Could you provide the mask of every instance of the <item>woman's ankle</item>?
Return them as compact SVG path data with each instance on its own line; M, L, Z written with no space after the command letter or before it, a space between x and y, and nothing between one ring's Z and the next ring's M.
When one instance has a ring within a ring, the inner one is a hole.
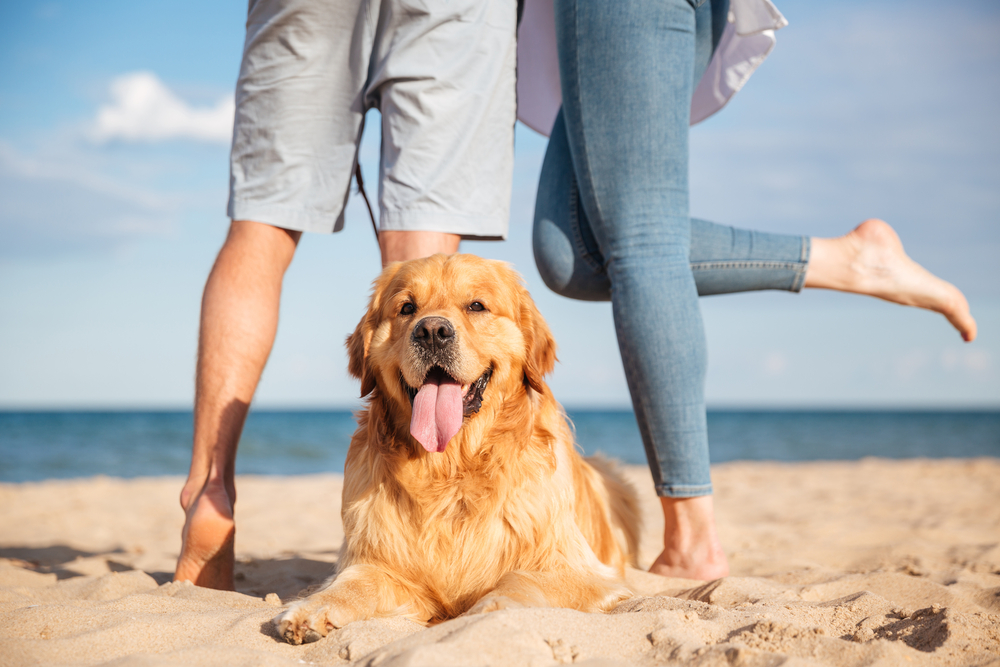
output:
M650 571L665 576L704 580L713 580L729 575L728 562L718 537L715 524L713 499L710 495L692 498L661 498L665 522L664 549L651 566Z

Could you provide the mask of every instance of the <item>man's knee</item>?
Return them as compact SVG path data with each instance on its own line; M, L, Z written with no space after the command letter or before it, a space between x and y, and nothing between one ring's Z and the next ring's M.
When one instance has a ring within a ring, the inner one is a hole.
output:
M379 235L383 266L392 262L423 258L437 253L452 254L458 251L461 238L458 234L442 232L383 230Z
M234 240L253 243L291 245L293 250L301 237L301 231L287 229L264 223L247 220L232 220L226 242Z
M246 220L233 220L219 257L230 255L231 259L243 264L251 264L260 268L268 268L277 270L283 273L290 263L301 235L300 231L289 230L263 223Z

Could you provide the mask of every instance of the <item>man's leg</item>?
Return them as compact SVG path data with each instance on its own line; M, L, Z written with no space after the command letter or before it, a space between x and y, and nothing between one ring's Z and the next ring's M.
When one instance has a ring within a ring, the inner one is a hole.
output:
M236 450L248 409L272 346L277 328L282 280L301 234L253 221L234 221L206 284L202 304L197 367L192 464L180 500L186 514L181 553L175 571L175 580L188 580L202 587L233 590L234 532L233 508L236 498L234 471Z
M282 280L301 234L250 221L234 221L206 285L202 306L196 388L194 440L191 469L180 498L187 517L182 536L182 549L175 573L175 580L188 580L202 587L233 590L234 539L235 529L233 510L236 498L234 474L237 447L247 412L276 335ZM390 231L380 234L384 264L440 253L457 252L460 237L451 233Z
M402 231L384 230L379 233L379 238L383 267L394 261L403 261L425 257L438 253L451 254L457 252L461 237L457 234L423 231Z

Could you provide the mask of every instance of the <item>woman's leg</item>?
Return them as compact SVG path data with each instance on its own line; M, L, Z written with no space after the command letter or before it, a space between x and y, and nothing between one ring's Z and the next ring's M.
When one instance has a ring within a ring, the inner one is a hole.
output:
M708 479L702 391L704 368L703 337L696 305L690 308L690 286L676 270L684 253L682 233L686 216L686 103L672 105L684 115L659 113L671 104L649 104L657 86L643 86L640 81L660 64L678 65L672 55L636 53L662 46L640 34L662 31L663 42L691 42L684 4L654 8L640 16L627 7L621 16L608 16L604 7L578 7L568 0L557 8L566 119L560 114L545 158L536 209L535 252L541 274L551 288L568 296L596 301L613 297L617 331L633 401L666 519L665 549L651 569L664 574L704 578L724 575L728 569L715 533ZM754 233L696 220L688 222L688 258L696 293L713 294L760 289L800 290L803 285L844 289L944 312L970 341L975 329L961 293L925 272L899 251L893 254L896 274L911 283L908 296L883 284L880 294L873 280L845 282L837 262L852 261L886 243L856 242L871 221L842 239L813 239L819 251L809 265L810 240L800 237ZM665 86L684 87L683 67L676 67ZM664 124L666 132L649 131L652 116ZM709 11L724 16L718 5L698 9L699 19ZM705 48L696 49L696 67L704 65ZM695 22L695 40L711 33ZM673 373L680 367L683 371L664 383L662 373ZM612 100L626 112L617 114L607 100ZM842 251L847 238L855 254ZM923 288L913 287L914 277L923 279ZM927 295L931 286L939 292L933 299ZM605 101L589 107L588 99ZM629 61L640 65L628 72Z
M546 285L555 292L570 298L593 301L611 301L611 285L602 251L596 240L580 196L562 113L560 112L554 124L542 168L537 196L533 232L533 246L536 264ZM803 287L810 257L810 238L801 236L756 232L691 218L689 264L699 296L762 290L784 290L797 292Z
M752 231L691 218L690 264L699 296L762 290L781 290L797 292L804 288L822 288L878 297L891 302L941 312L968 342L976 337L976 325L962 291L935 276L907 256L895 231L882 220L868 219L844 236L833 238L814 238ZM536 202L533 242L536 262L546 286L565 297L592 301L609 301L612 293L604 261L581 203L561 114L557 118L543 164Z
M686 0L668 0L662 3L564 0L556 3L556 27L559 43L563 99L562 114L580 201L606 264L619 343L633 403L659 494L683 498L711 494L703 393L706 360L704 337L695 284L689 264L690 233L687 172L689 103L693 86L695 43L695 11Z
M729 572L715 533L711 512L711 489L703 392L706 358L697 289L690 265L691 222L688 211L687 157L689 108L694 79L697 28L694 8L684 0L652 4L641 2L585 2L557 1L556 18L563 88L565 136L579 193L578 202L588 220L607 272L620 348L634 407L659 495L671 498L663 502L669 526L679 532L668 541L689 550L686 570L670 569L671 574L710 579ZM672 508L691 509L672 516L700 519L670 522Z
M755 232L692 218L690 240L690 264L699 296L767 289L799 292L804 287L832 289L873 296L895 303L928 309L943 314L968 342L975 339L977 328L964 295L954 286L928 272L906 255L896 232L882 220L867 220L844 236L835 238L813 238ZM602 255L580 196L563 116L560 111L553 129L540 178L533 236L536 263L546 284L557 293L576 299L602 301L611 299L611 287ZM695 23L694 81L698 80L708 64L725 24L729 3L725 0L709 0L698 8Z

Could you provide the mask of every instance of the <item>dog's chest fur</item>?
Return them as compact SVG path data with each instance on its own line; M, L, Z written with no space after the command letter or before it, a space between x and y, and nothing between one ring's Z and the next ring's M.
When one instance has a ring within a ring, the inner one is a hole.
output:
M559 556L554 549L569 527L555 524L572 523L570 475L559 467L559 458L546 443L539 443L534 429L522 434L490 434L490 456L468 456L468 443L451 443L447 452L429 457L389 456L371 450L362 428L356 436L348 459L352 478L372 476L381 480L381 485L367 486L368 492L355 498L345 485L344 517L346 540L345 560L381 561L397 572L408 573L445 607L463 607L494 587L502 574L521 569L536 570ZM528 441L509 443L504 442L519 437ZM503 466L505 474L498 474L498 466Z

